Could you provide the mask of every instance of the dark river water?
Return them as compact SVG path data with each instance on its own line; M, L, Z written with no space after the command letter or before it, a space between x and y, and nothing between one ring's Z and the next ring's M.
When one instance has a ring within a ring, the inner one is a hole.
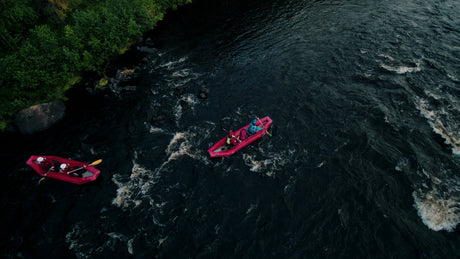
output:
M199 258L460 258L460 127L460 2L455 0L363 1L215 1L197 2L172 13L150 35L157 51L148 54L131 51L119 61L119 69L138 67L139 78L121 90L88 94L84 86L70 92L66 117L54 127L39 134L23 136L8 132L1 135L1 256L8 258ZM24 165L31 154L50 154L87 162L103 159L100 178L95 182L80 186L51 179L38 183L40 176ZM226 134L223 129L237 129L256 117L270 116L274 121L270 133L231 157L210 159L206 150Z

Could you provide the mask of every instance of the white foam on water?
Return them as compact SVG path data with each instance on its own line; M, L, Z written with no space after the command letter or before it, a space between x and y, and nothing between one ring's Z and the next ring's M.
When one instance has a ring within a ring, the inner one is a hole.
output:
M418 62L416 63L416 67L398 66L390 66L382 63L381 66L383 68L389 71L399 73L397 74L402 74L421 71L421 64L422 63Z
M115 183L120 187L117 190L117 194L116 198L111 203L119 207L123 207L125 208L129 206L128 201L127 203L128 198L132 196L132 194L131 189L127 186L119 186L122 184L120 184L115 180L114 179Z
M257 203L253 203L255 204L251 204L249 208L247 209L246 214L250 214L253 210L257 209L258 205Z
M186 69L188 68L177 71L173 72L172 76L175 77L186 77L190 75L191 71L191 69Z
M275 172L280 169L289 161L290 161L289 157L293 154L293 150L289 150L276 153L272 152L265 155L268 156L264 159L260 159L256 158L256 154L246 154L248 153L243 154L243 159L245 164L250 167L250 171L254 172L261 173L266 176L270 177L274 176ZM263 150L259 148L259 154L267 153Z
M169 70L174 69L174 66L183 62L187 60L188 57L183 57L178 60L174 61L169 61L165 63L159 65L159 67L164 67L168 69Z
M441 119L441 116L449 115L447 113L444 109L436 110L436 111L430 108L428 101L422 98L416 98L415 104L417 108L420 112L428 121L434 132L436 133L445 139L445 143L451 145L453 154L460 155L460 133L455 130L451 129L450 125L446 125Z
M460 149L458 148L453 148L452 150L454 155L460 156Z
M189 94L182 96L177 102L174 109L174 115L176 120L176 124L178 124L182 116L184 107L183 107L182 103L183 103L189 106L188 108L194 111L194 109L195 105L199 102L197 98L193 95L192 94Z
M162 128L156 127L155 127L151 125L147 122L144 122L144 124L149 131L149 133L154 134L159 134L164 133L164 130Z
M219 235L219 234L221 227L220 225L215 225L214 230L215 234L218 235Z
M137 198L142 198L147 194L155 180L156 180L154 172L153 172L142 167L137 163L133 162L133 167L130 175L128 179L118 174L114 174L112 179L114 183L118 186L117 193L116 197L112 200L112 204L123 209L126 209L132 207L136 207L142 204L142 200Z
M184 86L195 78L182 78L179 80L167 80L168 84L168 85L170 88L174 88L176 89L180 88Z
M447 74L447 75L451 80L455 81L459 81L458 77L454 75L450 74Z
M198 102L198 100L196 96L192 94L188 94L184 96L180 99L182 100L193 108Z
M76 257L80 259L94 258L94 254L98 253L98 251L103 249L103 247L107 245L108 241L104 242L103 244L96 248L95 245L92 241L93 229L88 226L84 226L85 222L77 222L72 228L65 236L66 240L65 240L69 245L69 250L74 251Z
M158 168L152 169L148 169L143 167L135 161L137 158L137 153L134 154L133 166L129 176L118 174L114 174L112 180L118 187L116 197L112 200L112 204L125 210L135 208L143 204L143 202L148 201L151 208L160 209L166 202L158 203L154 202L152 198L149 194L152 189L159 180L164 169L167 164L184 156L190 157L194 159L199 159L205 161L207 160L201 157L199 153L193 150L192 140L195 135L194 133L182 132L178 132L173 135L171 140L166 149L165 148L166 157L164 161ZM158 222L154 223L158 225L162 225Z
M321 163L317 165L317 168L321 168L325 163L327 161L322 161Z
M134 251L133 248L133 244L134 238L130 238L132 239L128 240L127 244L128 252L129 254L133 255Z
M125 240L126 238L126 236L120 233L114 232L109 232L111 233L106 233L106 235L113 239Z
M417 72L421 71L422 67L421 66L421 61L416 61L415 63L415 67L398 65L394 64L399 61L395 60L392 56L385 54L379 54L378 56L384 59L376 62L380 62L380 66L388 71L397 73L398 74L403 74L408 73Z
M392 61L394 61L394 58L392 56L385 54L379 54L379 56L389 60Z
M80 252L80 250L84 250L85 245L80 243L80 241L78 237L81 235L82 231L81 222L75 224L71 230L71 231L66 234L66 241L69 245L69 250L73 250L77 254L75 254L77 258L90 258L89 254L86 254L82 252Z
M424 90L426 91L424 91L427 96L431 97L436 100L441 100L442 98L439 94L434 92L434 91L426 89Z
M174 116L176 120L176 124L178 124L180 119L182 116L182 112L183 108L181 104L180 105L180 100L178 100L176 105L174 109Z
M191 149L192 147L190 140L190 139L195 134L189 133L179 132L174 135L169 144L166 150L166 154L170 156L168 158L166 162L167 163L171 161L171 160L175 160L185 155L193 158L197 158L197 157L194 152L193 153Z
M367 78L371 78L375 75L371 74L373 73L368 72L364 73L364 77Z
M250 171L256 172L260 170L258 169L261 168L261 162L255 160L255 155L243 154L243 159L246 165L250 167Z
M408 167L409 161L407 158L400 158L396 166L395 165L395 170L401 172L405 171L403 170Z
M130 239L124 234L115 232L111 232L105 233L105 239L104 235L100 235L100 239L104 238L106 242L96 243L92 242L93 238L90 236L94 235L94 229L86 226L84 222L77 222L72 228L66 235L66 241L69 245L69 250L74 251L77 258L83 259L90 258L94 258L101 254L101 250L102 251L107 248L111 248L115 243L119 242L126 243L127 247L127 251L131 254L133 254L133 245L134 237Z
M113 246L113 241L111 240L119 241L123 243L126 243L126 248L129 254L130 253L132 255L134 253L133 246L134 237L129 239L126 235L119 233L114 232L106 233L106 235L110 237L105 243L104 246L109 247Z
M158 241L158 246L159 248L162 244L163 243L168 239L167 235L166 237L162 238L161 237Z
M415 192L413 192L413 197L415 202L414 206L417 210L418 214L421 218L424 224L431 229L435 231L446 230L444 231L452 232L460 222L460 207L459 198L455 196L452 196L446 199L441 197L433 190L427 193L423 194L418 194Z
M199 139L195 141L195 133L185 132L178 132L172 135L169 143L165 149L165 155L160 158L164 161L159 167L152 169L147 168L136 162L139 159L136 151L133 156L133 166L129 175L114 174L112 180L118 187L115 198L112 201L112 205L120 208L125 211L140 210L146 218L146 224L153 225L163 228L166 226L160 216L166 213L164 210L170 208L167 205L170 201L162 199L161 194L153 194L156 187L162 176L167 172L166 168L168 164L184 156L206 160L197 153L194 152L192 142L199 142L203 137L203 135L209 134L209 129L203 129L197 126L196 128L191 128L192 132L202 133ZM129 254L135 255L135 237L120 236L116 233L107 233L109 239L104 246L113 246L114 242L121 242L126 243L126 248ZM158 246L161 246L168 238L168 236L151 237L158 241ZM162 192L172 192L177 190L177 185L172 185L162 190ZM146 235L142 227L136 235ZM172 223L176 219L168 219ZM90 253L87 255L95 255Z

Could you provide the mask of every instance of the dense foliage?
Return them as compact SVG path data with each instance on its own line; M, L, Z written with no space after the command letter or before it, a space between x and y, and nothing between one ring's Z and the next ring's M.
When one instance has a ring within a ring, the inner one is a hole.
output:
M63 99L65 91L78 80L80 72L91 71L102 73L108 58L119 53L145 32L151 30L169 8L174 9L183 4L191 2L191 0L0 0L0 129L3 130L16 112L31 105L58 99Z

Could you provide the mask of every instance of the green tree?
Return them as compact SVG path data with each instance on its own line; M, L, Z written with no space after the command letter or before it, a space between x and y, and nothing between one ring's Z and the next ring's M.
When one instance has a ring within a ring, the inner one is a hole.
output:
M0 50L4 53L8 51L12 51L17 49L18 44L22 41L27 34L27 31L34 26L37 22L38 18L37 14L32 7L31 0L2 0L0 3Z
M4 128L15 112L34 104L64 98L65 92L75 80L79 73L85 71L93 71L104 74L104 66L110 57L119 53L125 49L146 31L153 29L157 22L162 19L167 9L192 2L189 0L11 0L0 0L0 72L0 125L0 130Z
M13 115L15 111L34 104L38 102L44 102L64 98L64 93L68 86L66 82L70 81L74 75L79 58L78 53L68 48L59 38L58 34L54 33L47 25L40 25L30 32L30 39L23 44L18 51L13 54L7 56L1 60L3 73L0 79L0 83L7 86L0 91L0 103L9 104L8 107L2 107L2 119Z

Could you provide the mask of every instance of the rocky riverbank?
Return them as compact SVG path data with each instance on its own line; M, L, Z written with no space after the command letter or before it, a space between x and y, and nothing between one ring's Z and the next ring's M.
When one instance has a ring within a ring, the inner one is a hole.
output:
M111 96L120 98L125 94L136 90L139 82L143 64L149 61L149 55L154 55L159 52L154 46L154 41L150 38L145 39L140 39L129 51L122 55L115 57L107 64L108 70L107 76L101 78L93 76L86 77L82 82L74 86L74 88L85 89L84 94L93 95ZM53 102L38 104L25 109L17 113L13 122L7 130L11 132L18 132L24 134L34 134L48 129L60 121L66 114L66 102L59 100ZM209 89L203 85L196 96L201 99L206 99L209 93ZM72 98L71 95L67 98Z

